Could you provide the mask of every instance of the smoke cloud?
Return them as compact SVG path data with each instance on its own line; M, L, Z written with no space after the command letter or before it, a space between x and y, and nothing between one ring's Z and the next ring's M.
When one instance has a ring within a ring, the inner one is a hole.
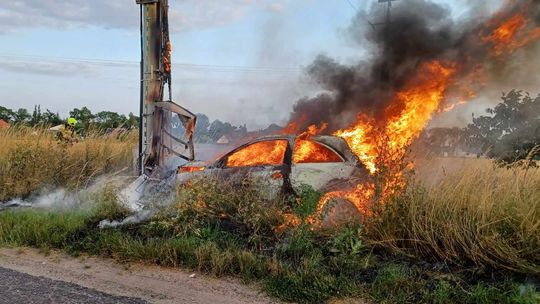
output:
M349 37L360 46L369 48L370 56L365 60L352 64L344 64L324 55L318 56L306 70L307 75L317 83L324 92L314 97L298 100L293 109L290 120L300 131L312 124L329 123L328 132L349 126L356 118L358 113L364 114L383 124L389 115L388 106L392 103L392 111L397 114L403 107L392 97L398 92L413 78L417 75L420 65L427 62L438 61L455 67L457 71L452 83L446 93L448 103L453 98L462 98L464 85L467 92L473 91L479 93L508 80L515 73L504 73L513 62L507 60L514 51L514 45L508 45L490 36L501 23L518 15L523 16L525 21L516 25L523 35L515 37L516 48L527 46L534 47L527 37L536 35L535 28L539 30L540 0L511 2L493 15L487 16L484 9L479 9L465 21L455 22L448 8L427 0L393 1L390 22L385 25L368 26L367 20L379 14L383 7L379 4L375 4L366 12L359 12L352 21L348 29Z

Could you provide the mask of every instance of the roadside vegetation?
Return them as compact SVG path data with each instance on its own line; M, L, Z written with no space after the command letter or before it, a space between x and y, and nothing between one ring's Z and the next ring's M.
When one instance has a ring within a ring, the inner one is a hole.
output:
M136 140L136 134L127 132L121 135L104 135L99 132L88 132L84 139L77 143L71 144L60 144L56 142L54 133L45 128L33 128L22 126L17 126L6 129L0 129L0 202L15 198L25 198L37 191L48 190L61 187L71 190L84 187L96 177L104 174L131 167L133 163L133 150Z
M282 300L304 303L319 303L338 298L361 298L380 303L539 303L538 282L540 271L540 187L540 169L508 169L486 167L457 173L428 186L418 181L390 202L374 210L374 215L360 223L330 230L313 229L306 221L321 195L306 187L298 200L279 198L268 200L262 182L246 182L235 186L224 180L202 179L178 188L175 202L159 211L149 222L102 230L96 227L101 219L122 219L129 213L121 204L113 187L108 186L87 203L93 207L68 211L13 210L0 213L0 246L36 246L44 250L61 249L75 255L86 253L114 258L123 262L148 262L166 266L189 268L215 276L233 275L249 282L258 282L267 293ZM284 215L291 212L300 218L300 223L283 228L290 218Z

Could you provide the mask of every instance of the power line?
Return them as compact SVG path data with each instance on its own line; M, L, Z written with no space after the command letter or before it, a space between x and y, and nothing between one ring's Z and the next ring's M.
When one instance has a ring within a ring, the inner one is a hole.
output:
M357 12L359 12L358 8L349 0L346 0L346 3L347 1L349 5Z
M131 67L140 65L138 61L118 60L87 58L51 57L53 56L28 56L4 54L0 54L0 59L11 60L16 60L25 63L34 63L37 61L45 61L59 63L82 63L106 66L118 66ZM219 72L233 72L278 73L297 73L301 72L301 68L287 67L255 66L216 65L187 63L176 63L172 65L179 68L183 68L201 70L209 70Z

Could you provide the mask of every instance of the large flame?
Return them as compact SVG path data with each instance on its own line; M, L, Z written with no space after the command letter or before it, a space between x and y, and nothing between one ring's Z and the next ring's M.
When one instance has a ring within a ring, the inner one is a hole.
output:
M473 85L481 86L485 84L484 67L480 64L472 68L466 69L457 62L445 62L441 60L423 61L418 67L416 75L398 91L393 94L390 104L385 110L383 119L376 120L364 114L359 114L356 121L351 127L333 132L344 139L372 175L377 175L377 185L372 181L359 184L351 189L331 192L322 197L316 214L320 214L331 199L337 197L342 197L353 203L362 214L369 215L370 211L369 204L375 201L384 203L391 195L405 187L404 169L412 166L404 161L409 146L421 133L437 111L449 111L458 105L463 104L476 96ZM499 58L504 55L510 55L516 50L540 39L540 27L526 17L532 2L527 1L518 5L509 13L504 9L479 29L480 43L488 48L494 57ZM458 100L451 103L443 101L450 98L449 88Z
M420 65L417 75L400 91L395 94L392 102L386 110L387 120L382 124L363 115L359 115L355 125L347 129L335 131L334 135L341 137L348 143L351 149L359 158L372 175L384 169L384 175L379 190L373 182L360 183L351 189L331 192L324 195L319 204L316 216L320 214L331 199L337 197L342 197L352 202L361 213L365 215L369 214L369 204L378 194L380 201L384 201L396 191L404 187L403 170L402 164L408 147L414 139L418 137L441 104L444 99L445 92L451 83L456 70L453 64L446 64L439 61L432 61Z
M422 64L418 70L417 78L412 80L402 91L395 93L394 101L388 109L387 113L394 113L394 108L402 108L401 112L392 116L385 127L384 134L387 138L387 144L390 151L400 157L406 147L419 135L440 105L447 87L451 84L451 79L456 70L452 64L444 64L438 61L434 61Z
M323 123L320 128L315 125L310 125L306 131L298 135L294 146L293 153L293 163L309 163L332 162L338 162L342 161L337 154L325 147L320 144L313 141L309 140L310 137L317 135L323 132L328 126L326 123Z
M359 115L357 123L350 128L336 131L334 135L344 138L353 152L357 155L360 160L373 175L377 170L376 162L377 154L377 149L372 136L373 130L374 128L368 117L364 115Z
M377 119L363 113L359 113L355 122L349 127L332 132L336 136L343 138L374 178L360 183L351 188L327 193L321 198L317 211L311 220L316 223L315 218L322 213L329 202L334 198L340 197L352 202L362 214L369 215L371 211L370 204L375 202L384 203L391 196L405 187L405 169L411 166L405 160L409 146L420 135L435 113L442 111L450 111L456 106L465 103L476 96L474 85L481 86L485 83L484 61L478 62L476 55L464 53L461 58L443 56L439 59L425 59L418 62L416 73L397 90L391 93L389 105ZM540 38L540 27L527 16L533 2L529 0L522 3L511 2L487 22L470 33L471 43L478 47L470 49L485 51L488 59L501 59L512 54L517 50ZM298 136L293 153L294 162L323 160L330 157L321 147L309 140L309 137L319 133L326 129L326 123L319 128L312 126ZM300 133L298 127L307 121L307 117L301 117L291 123L282 131L286 133ZM256 157L251 154L244 157Z
M533 21L526 18L525 16L525 12L519 12L504 20L504 19L498 23L499 20L492 21L495 25L491 32L487 35L481 34L480 36L483 42L493 44L492 53L496 56L500 56L504 54L509 54L513 52L517 49L521 48L534 41L540 38L540 27L535 25ZM527 9L530 5L523 5L523 9Z
M416 79L412 80L404 89L396 93L391 104L386 110L388 119L383 126L363 115L359 116L356 124L350 128L336 131L334 134L345 139L353 151L366 166L370 173L376 173L379 165L387 164L392 159L401 158L405 152L405 148L419 135L440 105L446 89L451 83L451 78L455 71L451 64L444 64L438 61L433 61L420 66Z

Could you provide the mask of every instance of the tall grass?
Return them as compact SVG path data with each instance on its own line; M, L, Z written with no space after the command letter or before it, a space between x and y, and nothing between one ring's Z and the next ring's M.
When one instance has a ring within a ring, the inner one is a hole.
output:
M126 134L120 137L114 136L103 136L98 133L94 133L74 144L65 144L57 143L52 132L41 128L16 127L8 129L0 129L0 202L16 197L25 197L38 190L51 187L60 187L75 188L82 187L98 175L131 166L133 162L133 149L135 145L135 134Z
M379 217L374 218L369 222L368 236L375 245L422 259L435 260L452 265L468 265L496 269L504 268L514 271L536 275L540 275L540 168L523 169L519 168L499 168L485 163L480 166L474 165L476 160L469 160L470 165L460 168L428 185L419 179L410 186L408 190L383 207Z
M0 246L30 246L62 249L72 253L85 252L92 254L113 257L122 261L140 261L175 267L186 267L217 276L234 275L246 280L259 280L266 292L283 300L304 303L322 303L333 298L358 296L382 303L538 303L537 285L527 283L539 277L540 253L540 169L502 169L480 160L471 160L464 165L446 164L447 169L436 172L419 172L406 190L359 223L354 223L331 230L316 230L301 219L298 225L285 225L290 214L304 220L314 211L321 194L307 187L301 191L299 199L269 196L265 184L260 181L246 180L233 182L221 179L203 178L178 187L175 203L161 210L149 222L112 229L98 230L97 225L101 219L120 219L129 213L120 205L113 190L107 189L93 200L93 208L67 211L25 210L0 212ZM57 145L51 135L42 130L21 129L0 134L9 143L0 147L0 194L9 197L26 194L45 186L68 185L72 187L81 186L94 176L130 164L134 140L92 136L72 146ZM16 180L25 183L25 187L16 188ZM3 189L9 182L15 190ZM37 162L42 157L47 162Z
M348 297L362 297L380 303L537 303L538 297L535 287L510 271L500 272L495 280L485 278L489 270L480 275L476 272L463 274L465 262L451 269L435 267L436 263L423 263L421 247L407 247L409 243L395 242L395 248L418 258L406 258L378 248L380 243L390 244L393 238L405 235L391 234L402 222L383 225L391 219L413 218L419 221L424 216L420 213L391 212L390 205L380 222L367 222L365 226L353 224L330 231L315 230L305 223L284 230L272 229L286 221L281 212L293 212L300 217L320 198L320 194L306 188L298 201L288 201L281 198L270 198L259 184L247 181L237 185L218 179L201 179L181 188L175 204L148 222L114 229L99 230L96 225L102 218L117 219L127 214L110 188L94 199L94 208L68 212L48 212L44 210L0 211L0 246L34 246L42 248L59 248L75 254L80 252L113 257L122 261L149 262L172 267L186 267L216 276L235 275L247 281L258 280L266 292L283 300L304 303L323 303L333 298ZM380 234L379 243L374 243L374 228L388 228L388 234ZM447 232L443 229L438 229L431 234L441 238ZM523 256L529 265L536 263L534 257ZM522 271L535 275L530 266ZM423 250L430 248L430 243L424 241ZM430 261L443 256L429 257Z

